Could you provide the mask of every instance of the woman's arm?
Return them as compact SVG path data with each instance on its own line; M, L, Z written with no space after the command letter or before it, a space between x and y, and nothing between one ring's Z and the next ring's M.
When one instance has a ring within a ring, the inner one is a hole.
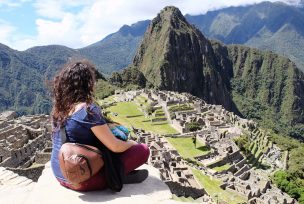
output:
M100 125L92 127L91 129L97 138L109 149L114 152L123 152L125 151L135 144L138 144L134 141L123 141L116 138L112 133L110 129L107 124L103 124L105 125Z

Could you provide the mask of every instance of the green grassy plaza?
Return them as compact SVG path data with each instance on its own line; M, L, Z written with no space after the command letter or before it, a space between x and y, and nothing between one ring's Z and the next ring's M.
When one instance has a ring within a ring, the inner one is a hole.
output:
M182 138L175 138L167 137L167 139L170 143L170 144L174 146L174 147L179 153L183 158L188 158L193 160L195 156L196 157L199 156L204 155L210 152L209 148L208 148L198 140L197 139L196 148L195 145L194 145L192 137Z
M151 116L147 118L144 115L138 108L140 107L133 102L120 102L113 106L108 107L105 111L110 111L110 114L108 114L108 117L114 121L122 124L130 128L132 126L136 128L138 128L158 134L173 134L178 132L166 121L156 122L151 122L151 118L152 119L156 117Z

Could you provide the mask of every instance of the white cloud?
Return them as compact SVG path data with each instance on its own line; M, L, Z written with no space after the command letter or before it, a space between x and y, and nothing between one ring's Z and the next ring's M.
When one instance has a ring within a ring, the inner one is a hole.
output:
M78 32L79 24L78 26L77 16L68 13L66 14L65 14L61 21L57 22L52 21L48 20L38 19L36 23L38 27L38 32L37 41L42 44L46 44L50 42L52 42L52 44L60 44L72 47L75 47L75 43L79 42L80 37L81 35L82 34Z
M0 35L1 43L4 44L10 44L10 39L13 33L16 29L16 28L11 25L7 22L0 20L0 31L1 29Z
M36 8L36 12L42 17L59 19L63 18L70 8L73 8L82 6L86 6L92 4L93 1L91 0L85 0L87 1L79 0L55 0L57 1L51 0L36 0L35 4L34 2L34 7Z
M223 0L165 0L156 0L152 1L146 0L85 0L35 0L34 6L39 17L36 21L37 31L37 36L24 36L16 34L13 27L6 25L5 29L7 33L3 33L1 27L0 42L11 42L7 44L21 50L36 45L60 44L74 48L80 48L100 40L109 34L117 31L122 25L127 24L129 25L140 20L152 19L164 7L168 5L173 5L179 8L183 14L201 14L207 11L230 6L236 6L257 3L263 0L235 0L231 1ZM283 0L287 3L298 4L301 0ZM14 1L0 0L0 6L4 3L8 5ZM29 0L20 0L15 2L19 3L23 1L31 1ZM17 35L10 38L12 34Z
M23 3L33 1L31 0L0 0L0 7L4 6L9 7L17 7L22 5Z

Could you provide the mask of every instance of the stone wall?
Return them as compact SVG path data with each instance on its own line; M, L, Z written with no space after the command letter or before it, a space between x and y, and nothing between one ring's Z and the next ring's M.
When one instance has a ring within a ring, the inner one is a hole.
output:
M9 170L13 171L13 172L18 174L20 176L24 176L34 181L35 182L37 182L39 177L40 177L44 168L44 165L39 165L39 166L32 168L34 167L28 168L23 168L25 169L19 168L6 168Z
M175 182L171 181L165 181L165 182L168 186L172 193L178 196L179 197L183 196L185 197L189 197L189 196L195 199L196 199L203 196L207 194L205 190L203 189L199 189L188 186L181 186L180 183Z
M235 161L241 160L243 157L241 153L239 152L241 151L237 151L231 154L228 154L227 156L216 162L208 165L208 168L213 168L218 166L222 166L228 163Z
M50 153L40 152L36 154L35 158L35 162L39 164L46 164L49 160L50 162L51 155Z
M167 118L155 118L151 119L151 122L156 122L167 121Z

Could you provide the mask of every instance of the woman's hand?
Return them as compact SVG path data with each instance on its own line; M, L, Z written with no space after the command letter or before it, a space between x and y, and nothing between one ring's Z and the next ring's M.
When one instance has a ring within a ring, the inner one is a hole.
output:
M138 144L136 141L132 140L128 140L127 142L129 142L133 145L131 146Z
M131 140L129 141L123 141L119 139L116 138L111 131L108 125L106 124L102 125L100 125L92 127L91 129L97 138L109 149L114 152L123 152L130 148L132 146L138 143L136 142Z

